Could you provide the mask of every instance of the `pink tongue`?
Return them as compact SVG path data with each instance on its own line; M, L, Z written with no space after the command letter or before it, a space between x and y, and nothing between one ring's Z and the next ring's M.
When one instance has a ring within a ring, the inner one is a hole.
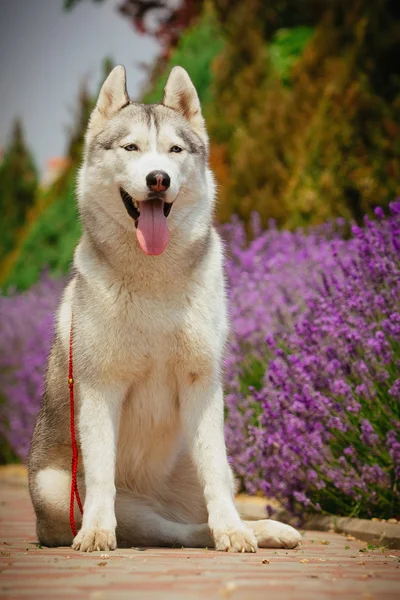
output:
M140 214L137 229L137 238L141 248L147 255L160 255L165 249L169 240L169 232L166 218L163 211L163 206L164 202L161 200L147 200L139 203Z

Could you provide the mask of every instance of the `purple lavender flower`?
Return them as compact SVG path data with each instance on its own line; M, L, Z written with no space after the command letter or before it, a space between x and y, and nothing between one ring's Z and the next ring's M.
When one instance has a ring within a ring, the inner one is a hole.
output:
M352 226L353 238L345 239L342 234L344 223L328 224L306 231L278 231L273 224L263 232L257 215L252 216L253 236L249 243L243 224L236 219L221 228L227 251L226 271L232 328L225 365L226 381L226 438L231 464L246 491L277 498L293 513L299 515L304 508L364 516L399 517L400 441L400 202L391 203L389 217L377 210L378 221L365 220L365 227ZM45 278L27 293L0 299L0 396L0 432L20 457L26 457L43 387L43 375L51 340L53 317L65 281L53 281Z
M8 442L16 454L22 459L26 459L29 449L30 441L43 390L45 368L48 354L50 349L53 330L53 317L66 280L54 281L46 276L27 292L0 298L0 394L3 400L0 404L0 433Z
M229 258L226 266L233 326L226 366L226 385L228 392L226 430L231 462L245 489L253 493L260 490L281 500L291 512L301 513L303 507L312 505L328 511L387 517L399 515L400 435L399 378L400 316L400 202L391 205L391 214L388 218L378 209L378 223L366 219L364 228L353 226L353 239L346 240L330 236L329 229L307 232L279 232L274 228L263 232L259 230L255 239L246 245L243 226L237 221L227 227L231 240L240 240L240 247L228 244Z

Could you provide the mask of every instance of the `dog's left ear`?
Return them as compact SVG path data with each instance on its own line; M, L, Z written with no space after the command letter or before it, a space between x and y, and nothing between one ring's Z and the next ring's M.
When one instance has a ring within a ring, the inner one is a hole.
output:
M189 121L192 126L201 137L207 138L205 123L202 116L200 103L197 92L187 72L181 67L177 66L172 69L164 89L163 105L175 110Z

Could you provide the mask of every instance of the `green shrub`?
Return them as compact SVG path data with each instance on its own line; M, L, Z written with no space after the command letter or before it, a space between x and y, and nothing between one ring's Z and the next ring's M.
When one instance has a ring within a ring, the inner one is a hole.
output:
M86 85L81 85L73 123L69 129L67 144L67 154L69 165L62 175L46 190L40 190L36 203L34 217L27 227L12 257L11 265L3 271L1 284L4 291L11 287L24 291L37 281L42 269L49 269L52 274L58 275L65 274L69 269L72 259L74 250L80 235L80 225L76 206L75 189L77 172L82 160L84 141L84 136L90 114L95 104L95 100L89 93ZM107 57L103 62L103 79L105 79L113 67L113 61Z
M212 101L212 63L215 57L222 51L224 40L214 14L210 10L206 10L198 22L184 33L178 45L173 51L163 72L159 75L151 88L143 97L143 103L155 103L161 101L165 84L170 70L175 66L181 66L187 70L197 90L200 100L204 105Z
M78 217L75 196L75 188L76 170L74 169L68 174L64 193L55 199L32 225L26 238L23 243L13 269L3 286L4 290L11 287L21 290L26 290L37 281L42 270L46 268L54 275L60 275L67 272L71 263L74 249L80 236L80 225Z
M370 214L376 205L387 206L400 192L400 148L399 144L400 82L398 75L398 58L400 51L398 13L381 2L373 3L363 0L350 12L339 3L328 3L313 23L290 22L290 14L285 12L285 22L277 18L275 31L265 12L267 6L258 0L251 0L251 4L233 1L225 15L226 44L215 62L215 76L213 84L213 102L207 111L211 141L218 145L218 181L221 195L216 214L221 222L237 214L247 222L253 210L260 213L264 224L273 217L280 226L288 228L312 225L337 217L360 221L365 213Z
M25 222L29 209L34 205L37 188L37 172L31 154L26 146L21 120L16 120L13 127L9 142L0 165L0 210L2 221L7 224L2 230L2 238L0 248L0 262L12 250L18 233Z
M311 38L314 32L314 28L305 26L300 26L289 29L279 29L268 44L269 57L273 67L283 83L288 85L291 81L291 71L296 62L301 56L307 43Z

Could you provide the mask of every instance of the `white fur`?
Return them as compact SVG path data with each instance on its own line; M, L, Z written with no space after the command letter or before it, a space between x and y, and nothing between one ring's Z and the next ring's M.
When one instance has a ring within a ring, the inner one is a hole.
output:
M71 478L70 474L55 468L47 468L39 471L37 475L36 482L38 487L38 491L41 497L46 498L47 503L55 512L62 513L69 509L69 498L71 482Z

